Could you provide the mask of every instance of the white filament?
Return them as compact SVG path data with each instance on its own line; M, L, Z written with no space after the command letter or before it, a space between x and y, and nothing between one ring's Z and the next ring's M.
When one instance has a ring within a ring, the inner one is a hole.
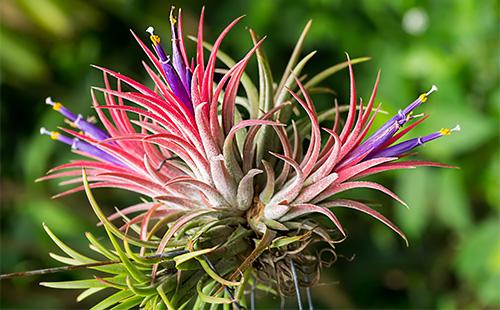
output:
M431 89L426 93L426 97L427 96L436 91L438 91L438 87L436 85L432 85Z

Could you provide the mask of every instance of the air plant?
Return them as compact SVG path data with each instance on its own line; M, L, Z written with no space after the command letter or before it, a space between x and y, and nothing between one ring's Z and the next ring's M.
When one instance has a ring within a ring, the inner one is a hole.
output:
M82 300L104 289L111 293L93 309L126 309L136 307L151 309L207 308L213 306L254 309L256 289L280 296L296 295L301 306L300 292L305 289L311 307L310 288L318 282L321 269L330 265L335 254L335 245L347 238L347 233L334 212L340 208L355 209L382 222L407 242L404 233L388 219L365 203L336 196L351 189L366 188L377 190L406 205L397 195L382 185L362 178L385 171L423 166L449 167L440 163L402 159L419 146L459 129L442 129L429 135L400 142L403 136L427 118L421 114L414 114L437 88L433 86L375 130L370 129L380 110L374 104L381 72L377 76L368 101L358 100L352 66L369 58L348 59L308 79L301 73L314 52L299 59L303 43L311 23L304 28L280 81L276 84L262 47L263 41L250 29L253 48L237 62L219 50L224 37L242 18L237 18L224 29L213 45L203 40L203 10L199 22L195 57L189 58L186 52L181 11L172 11L170 16L171 44L164 44L151 27L147 29L152 45L152 50L136 34L131 32L153 65L142 63L152 82L152 89L116 71L94 66L103 73L104 86L91 88L92 104L103 128L49 98L45 101L69 121L73 129L60 128L60 132L41 129L41 133L70 146L74 152L85 157L52 169L41 180L67 178L62 184L76 186L55 197L85 191L91 206L107 232L109 243L87 233L90 246L101 258L90 258L68 247L45 226L46 231L67 256L50 255L66 265L83 266L96 271L94 278L85 280L45 283L41 285L57 288L85 289L76 300ZM348 103L318 113L309 94L326 89L318 86L324 79L344 68L348 69L350 80L350 98ZM138 193L143 198L135 204L104 215L91 190L102 187L123 189ZM245 72L248 62L255 54L258 62L258 88ZM332 119L333 127L321 127L320 122ZM216 68L218 61L228 68ZM168 54L164 48L170 45L171 50Z

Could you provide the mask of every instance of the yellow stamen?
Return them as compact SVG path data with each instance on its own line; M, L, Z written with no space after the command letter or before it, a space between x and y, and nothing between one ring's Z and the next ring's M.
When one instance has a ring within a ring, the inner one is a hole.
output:
M55 131L51 131L50 134L50 138L54 140L57 140L60 134L61 133L59 133Z
M422 94L419 96L419 100L424 103L427 101L429 95L438 90L437 86L436 85L432 85L431 89L427 92Z
M426 93L424 93L420 95L419 98L420 101L425 103L426 102L428 98Z
M160 38L156 35L152 35L151 34L150 39L155 46L160 44Z
M57 111L62 107L64 106L59 102L55 102L53 106L53 110Z
M175 7L173 6L171 7L170 16L170 21L171 25L175 25L176 21L176 18L174 17L173 13L175 9Z
M440 134L444 136L444 135L448 135L451 134L451 129L447 128L442 128L439 132Z
M449 129L451 128L443 128L438 132L442 135L448 135L455 131L460 131L461 129L459 125L454 126L456 127Z
M154 33L154 28L150 26L146 30L146 32L150 33L150 39L155 46L159 45L160 43L160 38L156 35Z

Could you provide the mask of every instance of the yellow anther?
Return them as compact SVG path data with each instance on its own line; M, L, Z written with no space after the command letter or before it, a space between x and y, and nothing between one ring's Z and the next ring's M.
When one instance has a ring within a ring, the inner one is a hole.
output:
M424 103L426 102L428 98L427 97L434 92L438 90L437 86L436 85L432 85L431 89L428 92L424 93L419 96L419 100Z
M150 38L152 42L155 46L159 44L160 42L160 38L156 35L154 33L154 28L151 26L150 26L145 30L150 34Z
M424 93L420 95L419 98L420 101L425 103L426 102L428 98L426 93Z
M59 133L55 131L51 131L50 134L50 138L54 140L57 140L60 134L61 133Z
M456 125L455 127L450 129L451 128L443 128L438 132L442 135L448 135L452 133L453 132L457 132L461 130L460 125Z
M176 18L175 18L173 13L175 9L175 7L173 6L171 7L170 16L170 21L171 25L175 25L176 21Z
M442 128L439 132L440 134L444 136L444 135L448 135L451 134L452 130L449 128Z
M155 35L151 35L150 38L153 44L156 45L160 44L160 40L159 36Z
M53 106L53 110L57 111L62 107L64 106L59 102L55 102Z

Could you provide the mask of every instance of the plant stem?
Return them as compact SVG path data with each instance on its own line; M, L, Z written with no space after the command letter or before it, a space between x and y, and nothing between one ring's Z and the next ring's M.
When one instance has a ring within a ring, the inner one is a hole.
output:
M0 275L0 280L11 279L11 278L27 276L31 276L47 274L65 271L75 270L93 267L108 265L120 263L117 259L112 261L105 261L85 264L77 265L65 266L43 269L28 271L24 271L5 274Z
M11 279L11 278L27 276L31 276L47 274L88 268L116 264L122 262L119 260L110 260L108 261L104 261L84 264L56 267L36 270L16 272L12 273L4 274L0 275L0 280ZM146 259L168 258L172 258L179 255L189 252L188 250L174 250L169 252L148 256L142 257Z

